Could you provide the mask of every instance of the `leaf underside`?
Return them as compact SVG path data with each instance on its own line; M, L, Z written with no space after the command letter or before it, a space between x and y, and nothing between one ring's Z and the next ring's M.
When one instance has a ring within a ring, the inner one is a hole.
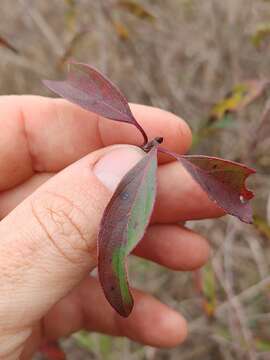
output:
M153 208L156 192L157 151L157 150L157 144L127 173L118 186L109 203L104 213L102 220L98 237L98 266L99 278L106 297L109 302L120 315L127 317L130 313L133 307L133 300L128 283L126 265L126 257L134 248L142 238L149 221Z
M211 200L213 201L227 213L236 216L242 221L248 223L252 223L252 209L250 204L248 201L253 197L253 193L246 188L245 183L247 177L256 171L242 164L214 157L200 155L196 156L191 155L184 156L176 154L162 148L160 151L168 154L174 157L180 162L193 178L208 195Z
M146 143L148 139L145 133L132 114L127 100L125 97L115 85L98 71L92 67L86 64L75 62L70 62L71 66L67 79L61 81L43 80L43 83L51 90L57 94L75 104L80 106L85 109L112 120L129 123L137 127L144 137Z

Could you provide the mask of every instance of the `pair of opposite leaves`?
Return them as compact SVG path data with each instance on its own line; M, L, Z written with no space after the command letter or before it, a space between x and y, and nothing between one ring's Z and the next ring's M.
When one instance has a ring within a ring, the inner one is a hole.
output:
M72 62L73 67L65 81L44 81L45 85L54 92L66 99L90 111L112 120L129 123L137 127L143 136L144 142L141 147L145 152L145 156L127 173L119 184L103 214L98 237L98 267L99 277L105 296L109 302L120 315L127 317L131 312L133 305L133 300L127 280L126 257L132 251L142 238L150 219L156 196L157 156L158 151L171 155L178 160L212 200L228 213L237 217L244 222L251 223L252 219L252 210L248 202L254 194L245 187L245 179L255 171L241 164L214 157L202 156L182 156L160 147L163 138L157 138L148 142L148 137L143 129L138 123L132 114L126 98L122 94L117 87L95 69L86 64Z

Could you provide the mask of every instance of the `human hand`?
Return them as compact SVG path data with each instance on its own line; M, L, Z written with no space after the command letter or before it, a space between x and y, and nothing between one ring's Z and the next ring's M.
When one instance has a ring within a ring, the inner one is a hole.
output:
M159 347L172 347L183 341L187 332L187 324L182 316L145 293L133 290L135 304L132 314L127 318L120 317L105 300L97 279L87 275L97 266L96 237L103 211L113 191L123 176L144 154L140 149L129 145L110 145L127 143L140 144L142 136L129 125L100 118L64 100L29 96L2 96L0 100L1 117L0 130L0 214L1 218L0 231L0 359L28 359L35 351L42 340L59 338L83 328L116 336L126 336L136 341ZM135 254L176 270L192 270L201 266L207 261L209 250L206 240L197 234L178 225L179 221L220 216L222 212L207 196L178 163L161 156L159 160L157 201L150 225L142 241L135 250ZM158 109L132 104L132 111L151 138L163 135L165 147L175 152L184 153L191 144L191 132L185 123L174 115Z

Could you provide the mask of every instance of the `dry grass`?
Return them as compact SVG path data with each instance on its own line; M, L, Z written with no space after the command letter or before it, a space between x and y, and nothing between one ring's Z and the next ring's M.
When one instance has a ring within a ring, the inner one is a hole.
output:
M270 47L266 44L260 51L251 44L251 36L261 24L270 18L270 2L265 0L167 0L150 0L140 1L155 17L155 21L142 20L118 8L111 10L112 0L94 1L78 0L74 16L66 1L54 1L1 0L0 34L7 37L20 52L16 55L6 49L0 49L0 94L18 93L48 94L40 82L40 78L59 76L61 59L76 32L81 29L88 30L72 49L72 57L93 64L117 82L131 101L154 105L174 112L186 119L196 134L208 116L212 105L218 101L236 84L246 79L270 79L269 66ZM133 264L135 284L142 289L146 289L168 304L183 312L190 322L190 335L187 343L173 350L161 350L141 346L124 339L112 340L106 337L93 334L89 343L89 351L75 349L76 338L64 340L64 346L69 349L69 359L168 359L172 360L221 359L227 360L236 359L270 359L270 275L269 271L270 249L270 240L253 227L227 217L222 219L190 222L189 226L204 234L210 239L214 254L206 269L195 277L191 274L170 272L155 265L137 259ZM196 146L196 151L243 161L257 168L258 174L252 181L252 187L257 191L253 209L261 218L266 219L266 207L270 208L270 136L266 136L254 149L254 137L259 135L256 131L268 97L267 92L255 102L239 112L230 126L211 133ZM124 24L128 31L128 39L122 40L113 28L112 20ZM208 298L208 313L203 306ZM200 290L200 282L205 286L204 291ZM270 226L270 210L268 210L268 223Z

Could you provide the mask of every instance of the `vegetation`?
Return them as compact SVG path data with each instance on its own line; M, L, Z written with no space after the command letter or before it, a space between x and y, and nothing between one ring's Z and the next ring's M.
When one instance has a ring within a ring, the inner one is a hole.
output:
M94 65L118 84L130 101L148 104L170 110L186 119L194 131L193 153L209 154L244 163L256 169L258 174L250 179L249 186L256 191L256 199L252 202L255 215L254 226L243 224L227 216L221 219L188 222L188 226L208 236L213 249L212 259L199 273L171 273L154 264L137 259L132 259L130 272L135 286L145 289L180 311L188 318L190 325L190 336L185 344L173 350L161 350L136 344L125 339L115 339L102 335L79 332L61 343L71 359L178 359L184 360L209 359L268 359L270 351L270 277L269 273L270 255L270 134L269 73L270 37L269 24L270 2L265 0L167 0L146 0L128 1L106 0L90 2L82 0L52 1L48 2L20 0L15 5L7 0L1 0L0 43L0 94L27 93L49 95L40 82L40 78L59 78L66 60L71 57Z

